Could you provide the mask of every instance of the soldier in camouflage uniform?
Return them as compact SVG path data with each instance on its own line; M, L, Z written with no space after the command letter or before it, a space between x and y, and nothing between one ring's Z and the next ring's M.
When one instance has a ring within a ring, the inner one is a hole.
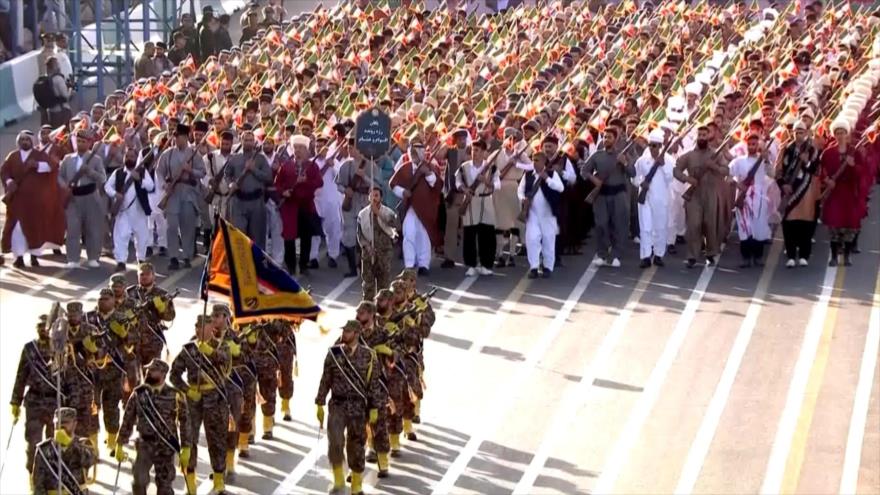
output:
M400 457L400 435L403 431L403 411L412 409L412 393L408 383L408 377L403 367L397 362L396 353L388 354L383 352L381 359L383 366L382 379L388 394L387 417L387 430L389 435L390 455L395 458Z
M332 391L327 429L328 435L328 455L332 468L334 481L333 493L341 493L344 489L345 481L342 463L345 459L344 450L347 455L348 465L351 470L351 495L362 494L362 482L365 465L364 452L367 419L371 425L376 425L380 403L379 382L377 378L379 371L375 352L358 343L362 326L355 320L350 320L343 326L342 343L331 347L326 355L321 379L315 402L317 406L317 419L323 428L324 406L328 394Z
M52 353L46 315L41 315L36 327L38 337L24 345L18 366L10 404L14 421L19 422L22 403L25 409L25 422L24 433L27 444L26 451L26 465L29 472L33 466L35 446L45 438L52 436L54 431L53 414L57 405L56 380L53 370Z
M284 421L291 421L290 401L294 391L294 377L296 373L297 347L295 333L298 329L298 325L284 320L276 320L272 323L277 326L282 337L277 346L279 359L279 377L278 392L281 398L281 410Z
M412 335L411 350L407 357L418 362L419 370L419 384L420 392L418 398L414 403L414 410L413 423L420 424L420 405L425 387L424 378L424 340L429 337L431 329L436 321L436 315L431 305L430 300L416 293L417 285L417 272L413 269L404 269L398 277L406 282L406 291L407 303L416 310L416 333Z
M120 463L128 458L124 449L136 424L138 431L138 438L135 444L136 454L132 471L132 495L145 495L150 481L150 469L155 469L156 495L173 495L172 483L175 477L174 456L179 453L181 466L189 465L193 441L189 418L189 414L185 394L165 382L170 365L163 361L156 359L147 364L144 383L136 387L126 404L115 456Z
M277 369L277 357L273 358L271 353L276 352L263 350L259 355L256 351L259 340L262 336L262 328L258 325L249 324L239 327L232 326L232 331L236 334L237 340L242 347L242 358L238 365L234 362L234 368L242 378L243 400L241 418L237 425L238 429L238 442L239 458L249 458L249 445L254 426L254 422L256 411L256 395L259 370ZM268 370L263 372L268 376ZM257 365L258 359L261 364Z
M372 301L377 291L387 287L390 281L390 274L394 243L397 237L396 229L398 222L396 213L390 208L382 204L382 192L380 188L373 186L369 196L369 204L358 213L357 228L357 238L362 251L361 268L363 300Z
M97 457L93 448L87 440L76 435L78 413L74 408L62 407L55 411L56 428L52 439L46 439L37 446L32 471L33 494L44 495L59 494L59 481L62 488L61 493L76 495L87 493L86 482L86 471L97 463ZM59 455L62 462L60 480L58 475Z
M195 339L185 344L171 364L170 381L178 389L186 392L191 422L192 455L189 461L185 478L188 490L194 494L196 489L195 478L199 432L204 422L211 467L213 472L214 493L225 493L225 461L226 441L230 418L229 407L225 391L226 373L230 367L229 350L225 343L216 338L210 320L199 315L196 325ZM186 372L186 382L182 376Z
M77 409L77 435L88 439L97 451L98 416L95 401L95 390L94 361L96 348L94 344L100 331L96 327L86 322L84 316L82 302L71 302L66 305L68 326L68 350L62 378L64 389L67 395L64 405Z
M371 449L367 457L367 462L378 463L379 467L379 476L383 478L388 476L388 456L390 448L387 426L387 390L380 376L378 418L376 424L367 430L368 438L368 443ZM388 335L383 328L377 327L376 322L376 307L374 303L369 301L361 301L356 310L356 320L361 324L362 328L359 340L361 345L368 347L380 356L384 354L392 354L391 350Z
M417 441L417 436L412 427L413 419L416 415L416 406L423 396L423 386L421 377L422 371L421 364L417 350L421 344L419 333L419 315L415 313L410 313L400 319L398 324L400 328L393 341L393 348L396 352L401 365L405 371L408 378L408 384L414 395L413 399L402 412L403 420L403 428L407 438L413 441ZM390 284L393 295L392 306L392 313L407 313L410 308L407 299L407 282L401 279L397 279Z
M212 309L211 318L211 324L214 328L215 338L222 341L229 351L230 362L226 377L225 389L232 420L228 427L225 463L226 469L226 480L233 481L235 473L235 454L237 437L242 417L244 383L241 368L246 358L245 350L238 337L231 329L231 312L227 304L215 304Z
M95 402L99 410L103 410L104 427L107 433L107 444L111 452L115 451L115 444L119 428L119 406L123 398L123 391L126 374L126 363L124 357L133 344L132 333L128 331L126 319L122 312L116 310L114 295L112 289L101 289L96 309L86 313L86 321L97 328L99 333L95 337L89 336L84 339L84 345L95 354L94 362L95 370Z
M253 350L253 361L256 367L258 391L263 400L260 407L263 418L263 439L273 439L272 430L274 422L275 403L278 385L278 372L280 364L278 353L278 345L282 337L277 326L270 322L252 325L247 334L247 338Z
M167 329L162 322L172 321L176 315L173 302L166 291L155 284L154 266L150 263L140 263L138 277L138 284L127 288L127 295L138 306L138 328L139 340L136 351L138 365L142 366L156 358L160 357L163 347L167 347L164 334Z
M125 341L125 348L119 350L125 362L126 376L126 382L123 391L123 401L127 402L129 395L141 382L136 353L139 338L138 311L137 303L128 295L126 278L121 273L111 276L110 285L115 301L116 316L125 320L124 328L117 326L113 326L114 332L118 331L119 340Z

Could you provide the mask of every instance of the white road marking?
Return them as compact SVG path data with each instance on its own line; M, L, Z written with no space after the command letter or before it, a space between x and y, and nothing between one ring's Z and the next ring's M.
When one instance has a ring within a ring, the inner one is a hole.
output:
M444 474L443 478L432 488L432 493L444 495L450 493L456 481L466 469L469 462L490 432L494 431L508 411L517 394L510 394L510 387L501 385L495 388L499 393L492 402L495 406L491 412L481 411L477 418L481 419L474 429L466 444L460 451L457 457ZM591 264L581 277L567 298L565 303L547 328L542 334L540 339L532 348L525 361L521 363L517 369L517 374L507 383L512 384L521 384L534 369L563 327L569 316L597 272L595 265Z
M313 471L313 468L327 451L327 436L325 431L320 439L309 451L306 455L273 491L273 495L287 495L295 492L296 488L302 479L309 473ZM437 321L445 321L450 311L467 292L467 291L476 280L476 277L467 277L451 292L451 296L443 302L437 313ZM365 488L369 488L365 484ZM201 494L201 486L199 492ZM333 291L328 297L333 294Z
M865 431L871 393L878 356L880 349L880 276L878 276L877 286L873 298L873 302L855 396L852 415L848 434L841 481L839 491L840 495L850 495L856 493Z
M529 465L513 491L514 495L526 495L533 492L533 485L540 474L552 450L568 431L582 405L589 402L594 381L610 363L611 357L629 322L630 318L641 299L656 271L655 267L643 273L624 307L614 321L591 360L586 362L579 381L566 390L549 427Z
M825 318L832 293L837 272L837 267L827 267L819 300L814 307L804 335L800 353L793 372L786 399L786 403L778 424L777 431L767 466L764 480L759 493L764 494L774 494L780 491L791 445L800 413L810 373L824 328Z
M627 461L630 450L638 438L641 430L656 402L669 371L687 336L709 284L717 269L720 256L713 267L704 267L679 319L661 355L652 371L640 396L628 419L603 468L593 493L602 493L599 489L604 488L604 492L610 492L620 472Z
M690 448L681 474L674 493L679 494L688 494L692 492L704 463L723 413L736 377L738 373L764 304L770 282L780 257L781 245L778 241L768 256L769 261L762 274L729 354L724 368L699 428Z

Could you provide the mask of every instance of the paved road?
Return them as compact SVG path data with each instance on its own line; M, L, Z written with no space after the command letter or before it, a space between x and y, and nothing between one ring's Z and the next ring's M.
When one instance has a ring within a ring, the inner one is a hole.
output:
M876 213L880 203L875 193L871 219L865 226L861 252L852 268L829 269L823 265L828 253L825 230L821 228L812 267L790 270L780 261L781 239L775 240L765 269L739 270L733 236L716 269L687 270L676 256L662 269L639 270L635 265L636 247L632 246L621 269L588 267L592 244L581 257L566 257L566 265L549 280L527 280L522 266L477 279L463 278L463 269L433 271L420 285L437 284L438 322L426 346L427 385L418 442L404 442L404 457L392 463L392 477L379 481L372 466L366 476L369 493L669 493L880 493L880 369L876 365L880 332L880 232ZM324 440L318 433L313 403L325 349L338 334L338 328L325 335L310 323L300 330L300 363L293 403L294 422L279 422L274 442L258 441L230 489L234 493L322 493L331 486ZM113 267L106 259L100 269L64 272L61 259L48 258L40 269L20 271L3 268L0 277L0 397L9 397L19 350L32 337L36 315L48 309L50 301L80 299L90 308ZM327 311L326 320L330 327L349 318L360 291L336 270L321 268L306 280ZM203 308L196 298L200 265L162 278L162 286L183 288L169 341L173 352L191 336L194 318ZM23 493L27 486L23 465L23 433L20 424L14 434L0 493ZM95 494L111 492L115 465L103 452ZM206 450L200 449L200 494L209 491ZM6 440L12 422L5 406L0 409L0 438ZM130 485L127 466L120 477L122 488Z

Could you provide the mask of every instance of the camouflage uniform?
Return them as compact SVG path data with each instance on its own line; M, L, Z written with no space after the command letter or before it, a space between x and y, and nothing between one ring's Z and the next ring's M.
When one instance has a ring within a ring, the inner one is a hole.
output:
M37 495L45 495L51 493L58 493L59 478L54 474L58 472L58 455L63 463L61 481L64 488L64 493L88 493L85 486L87 470L97 463L97 457L92 447L86 439L74 434L69 445L64 446L54 439L47 439L37 445L32 471L33 487L33 493ZM59 423L64 423L76 419L78 413L71 408L61 407L56 414L56 418Z
M247 339L253 340L253 360L257 370L257 382L262 399L261 410L263 417L263 439L273 439L272 430L274 423L275 404L278 387L278 374L280 366L279 347L283 338L282 327L272 322L257 325Z
M182 392L172 386L166 384L156 387L143 384L135 388L125 407L123 419L119 434L119 448L127 444L136 422L138 433L136 444L136 456L132 471L133 475L132 490L133 495L145 495L150 481L150 469L155 468L156 495L173 495L172 483L175 477L174 455L178 454L180 448L190 448L193 444L186 397ZM161 367L167 374L168 364L157 360L149 365ZM154 412L163 419L155 429L156 419L150 419ZM165 431L161 433L156 429Z
M35 447L43 438L52 436L54 432L53 413L57 405L56 386L56 376L52 371L52 354L48 337L45 328L45 315L37 326L42 325L39 338L25 344L20 358L10 403L17 412L24 402L25 415L26 462L27 470L31 470L33 466Z
M375 296L377 291L389 287L393 252L393 239L383 229L378 227L375 213L370 212L370 216L373 220L371 230L373 234L372 244L360 231L360 223L358 238L362 248L361 264L362 286L363 299L371 301ZM359 217L363 216L365 212L361 212ZM369 205L364 209L370 209Z
M171 364L170 381L178 390L187 391L190 416L192 440L197 439L203 422L204 422L211 466L215 475L225 473L226 436L229 424L229 408L225 394L225 374L230 366L228 346L219 341L213 340L208 343L213 349L209 356L203 353L195 341L187 342ZM192 453L187 472L195 472L197 457L197 442L193 441ZM199 400L193 400L188 393L197 390L202 394ZM185 382L182 375L185 371L187 378Z
M323 406L327 396L332 390L327 427L328 437L328 457L332 466L341 466L344 459L343 447L345 447L349 468L355 473L362 473L365 467L364 448L366 441L366 429L368 410L380 408L379 380L375 379L379 372L376 354L369 348L359 345L351 355L345 345L334 345L329 350L324 362L323 371L315 403L319 406ZM365 384L363 389L354 388L349 380L354 379L351 366L357 371L358 385ZM355 324L360 328L360 324L355 321L347 324Z
M233 363L234 370L238 372L242 382L242 399L241 416L237 422L238 434L238 446L240 457L245 458L249 457L248 449L249 437L253 429L253 422L255 417L258 370L255 355L255 349L260 331L256 326L249 325L241 328L237 337L242 349L240 364Z
M124 275L114 275L111 279L111 288L114 293L115 301L115 308L125 321L123 330L114 327L114 332L118 332L119 339L124 342L124 348L120 348L120 352L125 362L126 376L126 383L123 389L123 401L127 401L130 394L141 382L137 352L139 337L138 307L135 300L128 296L128 292L125 286L126 281Z
M218 338L222 338L224 345L229 351L230 364L226 374L225 390L232 420L227 431L226 450L226 472L229 477L234 471L235 457L238 435L242 420L244 388L244 377L248 372L246 364L248 359L246 340L237 335L229 325L231 314L228 306L224 304L216 304L212 310L212 319L221 316L225 319L226 329Z
M134 333L128 331L126 317L124 313L115 309L107 314L103 314L97 309L86 314L86 321L100 330L97 337L87 337L95 349L95 403L99 410L103 410L104 427L108 434L108 445L112 451L115 447L115 441L119 428L120 413L119 406L123 399L123 392L127 372L125 356L129 355L134 343ZM102 298L107 292L112 293L109 289L103 289L101 294Z
M297 349L295 333L296 327L287 321L281 320L275 320L274 325L278 326L280 333L282 337L277 346L279 358L279 379L278 392L282 401L281 410L284 415L284 420L289 421L292 419L290 413L290 403L294 390L294 374L295 362L297 358Z
M163 347L167 347L164 334L167 329L162 322L174 320L175 314L174 305L167 292L154 284L148 288L138 285L131 286L126 291L128 296L139 309L138 314L138 333L139 339L136 348L137 363L142 366L156 358L160 357ZM157 306L163 306L161 312Z
M73 408L77 411L76 435L92 440L93 445L97 448L98 417L95 397L94 352L89 350L93 348L89 343L94 341L99 333L98 328L85 321L84 314L81 323L77 325L70 324L68 330L68 352L62 376L64 390L67 396L64 405ZM73 314L82 314L82 303L72 302L67 305L68 318Z
M412 393L408 381L408 377L403 367L396 361L394 368L390 370L383 368L383 381L387 390L389 401L387 411L387 429L389 436L391 454L394 458L399 455L400 445L399 440L399 436L403 431L403 411L412 410Z

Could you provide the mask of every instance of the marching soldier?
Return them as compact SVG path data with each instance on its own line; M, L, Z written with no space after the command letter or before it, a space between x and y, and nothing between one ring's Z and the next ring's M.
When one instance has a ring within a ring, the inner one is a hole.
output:
M412 391L408 383L408 377L404 368L398 361L396 352L390 354L382 353L381 359L383 366L383 381L387 390L388 398L386 419L389 438L390 456L396 458L400 456L400 435L403 430L403 411L412 409Z
M60 407L55 412L55 420L56 426L53 438L42 441L36 448L36 453L32 469L33 491L35 495L47 495L58 494L61 486L61 492L73 495L87 494L85 472L97 463L97 455L88 441L76 434L78 427L78 413L74 408ZM59 473L59 463L61 468Z
M361 261L362 291L364 300L373 300L376 291L387 287L390 281L391 260L393 253L393 245L397 238L396 228L398 221L396 213L390 208L382 204L382 190L378 187L373 187L369 196L369 204L360 210L357 216L357 235L362 254Z
M342 493L345 482L342 462L346 457L343 453L344 447L351 474L351 495L362 494L362 482L365 465L364 450L366 439L366 425L368 418L371 425L375 425L378 418L379 397L377 376L379 372L376 353L358 343L362 325L355 320L350 320L342 328L342 344L332 346L326 356L316 400L318 423L323 427L325 416L324 405L328 394L332 391L327 428L328 434L328 454L334 477L333 493Z
M77 411L76 431L77 435L88 439L97 451L98 416L95 401L95 383L93 370L95 350L94 341L98 333L98 329L84 320L83 305L79 302L71 302L66 305L68 325L68 338L69 349L64 368L62 381L68 396L65 405L73 408Z
M225 460L226 466L226 478L231 481L234 477L235 455L237 435L242 423L242 418L244 387L244 373L240 370L246 367L243 363L247 355L243 344L239 343L241 339L231 330L231 313L227 304L215 304L212 309L211 322L215 332L215 337L224 343L229 350L230 363L226 379L225 387L231 415L233 420L227 433L227 447Z
M213 328L208 320L200 315L196 323L195 339L185 344L171 364L170 381L178 389L186 393L190 416L191 438L197 439L203 423L205 427L210 461L213 473L214 494L225 493L225 459L226 441L229 423L229 406L224 386L226 381L225 372L229 367L229 349L224 343L215 337ZM192 454L186 467L185 481L189 493L194 494L196 490L195 475L198 447L197 442L192 443ZM182 377L186 372L186 382Z
M103 411L104 427L107 433L107 444L111 452L115 452L115 445L119 427L119 406L123 398L124 382L127 374L125 357L133 343L133 333L128 331L125 315L115 307L114 293L110 288L101 289L96 309L86 313L86 322L94 326L99 331L95 337L87 337L84 341L85 345L95 353L95 404Z
M155 468L156 495L174 495L172 484L175 476L174 455L179 453L180 466L186 466L190 463L192 441L188 407L184 393L166 383L166 377L170 366L159 358L147 363L144 383L135 388L125 407L124 416L120 430L115 457L118 462L122 462L128 457L124 449L136 424L139 436L135 444L136 454L132 471L133 476L132 487L132 495L145 495L150 481L150 469Z
M175 316L173 300L166 291L155 284L155 274L153 265L147 262L139 265L138 284L128 287L127 294L139 308L138 317L139 340L136 348L137 362L142 366L160 356L162 350L167 344L164 333L166 329L162 322L172 321Z
M271 440L273 436L275 405L278 386L278 371L280 367L280 362L278 346L283 337L274 323L270 322L257 326L249 332L247 338L254 350L253 359L256 367L257 383L263 402L260 407L263 418L263 432L262 439ZM248 457L246 449L240 452L241 457ZM242 444L241 437L238 445L241 450Z
M255 358L255 348L260 331L256 325L248 325L243 327L232 326L231 328L236 340L242 348L242 353L239 361L233 360L233 370L237 372L242 380L242 388L243 396L241 417L236 426L238 434L237 443L240 458L249 458L249 440L252 433L256 410L256 394L258 371Z
M423 389L421 381L422 370L419 357L416 353L416 347L421 344L417 334L418 330L417 315L410 314L403 317L400 322L400 330L394 341L394 349L398 354L399 358L409 380L409 385L413 392L413 399L402 412L403 431L409 440L416 441L417 437L412 425L418 413L417 409L423 396ZM394 312L405 313L407 309L407 297L406 280L398 279L390 284L393 295L392 306Z
M278 392L281 399L281 411L283 415L283 420L288 422L292 420L290 409L290 403L294 390L294 378L297 358L297 349L295 331L297 327L289 322L284 320L275 320L273 323L279 333L281 338L277 345L279 361L279 375Z
M139 337L138 309L135 300L128 295L125 276L121 274L111 276L110 285L115 303L115 311L114 316L119 324L110 326L110 330L116 335L112 338L119 340L117 347L124 362L126 373L126 383L124 387L122 401L126 402L131 392L140 383L140 378L136 353Z
M54 431L53 414L57 404L57 383L52 370L52 353L46 315L41 315L36 326L37 338L27 343L22 350L16 375L10 404L14 421L18 421L21 415L21 407L24 403L25 415L26 465L29 472L32 470L36 445L46 437L51 437Z
M377 366L379 372L378 379L377 408L378 412L376 424L371 424L368 431L372 435L371 450L366 460L371 463L375 462L378 466L378 478L386 478L389 474L389 454L391 447L389 433L389 410L391 404L388 373L384 365L386 357L393 356L393 352L391 348L385 345L379 345L375 352L380 361ZM370 327L374 322L370 320Z
M203 201L197 186L206 173L204 163L197 150L189 146L188 139L190 127L179 123L175 131L175 145L164 151L160 156L156 171L156 180L164 182L162 188L169 199L164 207L164 211L167 222L167 236L169 257L169 270L180 269L179 259L182 251L182 264L184 268L189 268L195 255L195 239L199 217L199 208Z

